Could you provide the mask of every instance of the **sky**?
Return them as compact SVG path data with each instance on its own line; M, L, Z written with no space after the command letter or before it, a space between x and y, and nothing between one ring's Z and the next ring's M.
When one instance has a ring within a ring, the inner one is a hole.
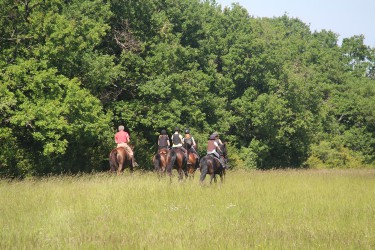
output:
M375 0L283 0L215 0L223 8L227 6L231 7L231 3L237 3L246 8L251 17L278 17L286 14L290 17L297 18L309 25L312 32L316 31L329 30L339 35L339 45L341 45L342 39L351 37L355 35L364 35L365 39L364 44L375 48Z

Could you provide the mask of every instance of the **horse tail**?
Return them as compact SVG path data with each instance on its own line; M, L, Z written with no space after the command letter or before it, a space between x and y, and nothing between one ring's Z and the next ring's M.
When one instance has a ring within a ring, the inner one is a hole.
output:
M127 156L126 155L126 151L124 150L125 151L125 155L123 155L116 150L116 159L118 164L123 160L124 162Z
M176 160L176 158L177 156L175 151L173 150L172 149L169 153L169 159L167 167L167 171L170 175L172 173L172 169Z
M158 154L155 156L156 160L160 161L161 157L160 154Z
M159 171L160 167L160 163L161 157L159 153L155 155L153 163L154 163L154 169L155 171Z
M117 155L118 153L116 149L115 149L111 151L109 157L110 169L111 171L115 171L116 169L116 167L118 163L117 159Z
M208 172L207 159L207 157L203 157L202 159L201 157L200 164L199 162L200 166L201 173L200 178L200 182L202 183L204 181L205 177Z

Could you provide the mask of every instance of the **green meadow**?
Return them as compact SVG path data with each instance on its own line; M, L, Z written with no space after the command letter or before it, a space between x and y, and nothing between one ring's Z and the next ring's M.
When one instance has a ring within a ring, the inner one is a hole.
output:
M247 171L228 171L224 183L219 182L210 185L207 177L203 185L199 185L199 172L194 179L178 182L175 172L171 183L169 178L158 179L153 173L136 172L131 175L127 171L121 176L105 174L90 174L78 176L47 177L40 179L28 179L21 181L0 180L0 249L375 249L375 170L301 170Z

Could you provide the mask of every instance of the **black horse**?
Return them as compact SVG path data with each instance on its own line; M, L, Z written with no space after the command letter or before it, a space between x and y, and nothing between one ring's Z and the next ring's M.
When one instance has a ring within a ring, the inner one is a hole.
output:
M210 154L205 156L201 158L200 163L200 169L201 173L200 177L200 181L202 184L207 174L209 174L211 178L210 179L210 185L214 179L215 183L217 182L216 175L219 175L220 177L221 182L223 182L225 177L225 169L220 162L218 158ZM227 161L227 156L226 145L225 143L219 146L221 150L222 154L221 155L224 159L225 164Z

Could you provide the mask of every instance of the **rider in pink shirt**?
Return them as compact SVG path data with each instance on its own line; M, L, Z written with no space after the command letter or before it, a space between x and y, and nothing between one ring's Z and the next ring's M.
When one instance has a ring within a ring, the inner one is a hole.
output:
M115 142L118 144L124 143L128 143L130 140L129 134L125 131L122 129L124 129L123 126L120 126L119 129L119 133L118 131L115 135Z
M125 131L124 130L124 126L120 125L118 128L119 131L115 134L115 141L117 144L117 148L119 147L123 147L128 153L131 158L133 158L133 159L135 166L139 165L135 162L133 151L129 145L127 144L130 142L130 138L129 134Z

